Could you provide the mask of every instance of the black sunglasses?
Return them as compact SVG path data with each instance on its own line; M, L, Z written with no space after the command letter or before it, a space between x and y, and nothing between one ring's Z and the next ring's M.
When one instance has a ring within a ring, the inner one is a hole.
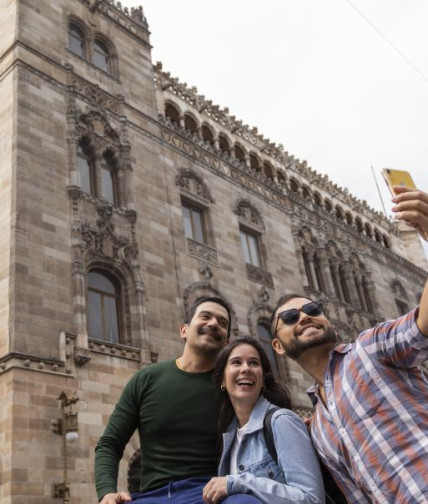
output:
M286 310L278 314L277 323L280 318L285 325L292 325L299 321L300 316L300 312L302 312L309 316L314 317L318 316L323 314L323 310L322 303L318 301L313 301L303 305L299 310L295 308ZM275 332L276 334L276 327Z

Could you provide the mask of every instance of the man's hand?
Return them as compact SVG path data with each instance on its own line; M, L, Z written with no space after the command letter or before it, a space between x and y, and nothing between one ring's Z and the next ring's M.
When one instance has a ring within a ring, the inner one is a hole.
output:
M393 189L396 195L392 200L395 205L392 210L395 214L395 219L404 221L410 226L416 229L424 240L428 241L428 194L424 192L402 186L394 186Z
M133 500L128 492L121 491L123 492L113 493L109 493L105 495L102 499L99 504L120 504L124 502L129 502Z
M227 477L214 477L207 483L203 490L203 499L205 503L211 504L215 504L227 496Z

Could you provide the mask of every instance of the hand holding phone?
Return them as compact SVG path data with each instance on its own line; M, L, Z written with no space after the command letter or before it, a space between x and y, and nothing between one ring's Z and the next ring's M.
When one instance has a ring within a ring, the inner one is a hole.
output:
M393 186L401 185L412 189L416 189L415 184L409 172L404 170L398 170L386 168L382 170L382 174L387 184L392 195L395 196L396 194L394 190L393 191Z

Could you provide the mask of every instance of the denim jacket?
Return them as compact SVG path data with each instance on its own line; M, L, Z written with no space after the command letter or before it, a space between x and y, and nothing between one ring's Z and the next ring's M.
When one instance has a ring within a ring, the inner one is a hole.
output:
M272 426L275 444L278 456L278 463L274 462L267 449L263 432L263 420L266 413L272 406L262 395L253 409L238 452L237 463L239 474L235 475L228 474L230 469L230 454L237 428L237 418L233 420L226 433L223 434L223 449L218 472L219 476L227 476L227 494L247 493L255 496L265 504L286 504L290 503L319 504L324 504L324 489L319 464L306 427L298 415L287 409L281 409L275 412L272 418Z

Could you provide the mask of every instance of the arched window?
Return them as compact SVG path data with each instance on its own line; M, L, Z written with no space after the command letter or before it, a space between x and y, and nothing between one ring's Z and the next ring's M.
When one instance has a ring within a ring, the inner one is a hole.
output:
M382 238L383 244L385 247L386 248L390 248L390 243L388 237L384 235L382 235Z
M308 282L308 284L312 292L314 289L314 282L311 270L311 267L307 251L304 248L302 251L302 256L306 275Z
M278 170L277 173L277 179L279 184L284 184L286 180L285 176L284 175L281 171Z
M82 191L89 194L96 195L96 183L95 176L94 163L92 154L89 142L86 138L82 138L78 145L77 156L77 165L79 176L79 184Z
M310 193L309 189L305 186L302 186L302 196L306 199L310 198Z
M346 223L351 226L352 226L353 220L352 215L348 212L347 211L345 215Z
M299 187L297 183L294 179L290 179L290 188L292 192L297 193L299 189Z
M331 212L332 210L332 204L329 200L325 200L325 209L327 212Z
M74 23L70 23L68 29L68 49L75 54L81 57L85 57L85 36L83 30Z
M278 372L278 368L274 350L272 346L272 340L270 331L269 322L262 320L257 325L257 333L259 340L267 354L270 361L273 369L276 375Z
M230 144L227 138L223 135L219 135L219 148L224 152L229 153L230 151Z
M273 180L274 176L274 171L270 164L266 162L264 162L263 165L263 171L266 177L272 180Z
M403 287L399 281L394 281L391 286L397 308L399 315L405 315L409 310L408 300L408 296L406 291Z
M338 206L335 207L336 218L341 221L344 219L342 218L344 218L342 209Z
M214 135L211 129L207 125L203 125L202 128L202 134L203 140L212 144L214 143Z
M191 116L186 114L184 117L184 125L185 129L193 133L196 133L197 129L197 124L195 120Z
M116 167L115 165L114 158L111 152L108 151L103 154L101 161L101 175L102 193L102 197L112 204L117 206L119 203L118 188Z
M366 237L372 238L372 231L371 227L367 222L364 226L365 234L368 236Z
M321 261L317 253L315 253L313 257L314 268L316 279L318 291L323 292L324 292L324 283L321 268Z
M347 283L344 269L342 265L339 265L338 271L339 275L339 280L344 299L343 299L346 303L350 303L351 302Z
M314 193L314 202L316 206L320 207L322 206L322 202L321 197L318 193Z
M358 232L361 233L363 232L363 225L361 219L357 217L355 220L355 222L357 229Z
M98 40L95 40L93 46L93 62L97 67L106 72L110 72L110 54L108 49L106 45L102 42Z
M235 158L239 160L240 161L245 162L245 153L243 149L238 145L235 145L234 150Z
M179 112L175 106L170 103L166 103L165 106L165 116L171 120L171 121L177 123L178 125L180 120L180 116Z
M101 270L93 270L88 273L87 282L88 282L87 309L88 333L90 338L102 340L117 344L120 340L119 332L120 322L120 291L119 282L110 275Z
M258 158L253 154L250 154L250 165L251 169L258 172L261 170Z

